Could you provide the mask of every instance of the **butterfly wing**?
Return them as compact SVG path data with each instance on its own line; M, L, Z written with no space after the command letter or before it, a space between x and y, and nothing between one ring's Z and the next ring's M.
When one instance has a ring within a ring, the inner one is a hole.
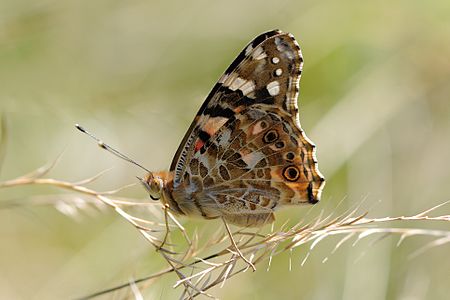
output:
M213 88L199 110L184 137L174 157L170 167L170 171L174 171L174 182L175 186L182 180L183 174L187 166L185 162L189 161L192 155L199 150L204 143L231 117L236 113L230 106L234 100L243 96L242 90L233 90L240 80L235 76L242 70L246 70L250 71L250 65L253 65L253 50L259 46L263 46L264 41L276 35L282 34L279 30L274 30L262 34L257 37L246 46L227 69Z
M284 204L315 203L319 200L324 180L318 169L315 154L315 147L301 129L298 116L297 99L303 59L299 47L292 35L275 30L260 35L248 44L222 76L200 109L177 152L171 166L173 173L173 196L184 212L192 213L196 209L202 216L212 218L222 216L232 223L249 226L263 224L274 220L272 211L278 206Z

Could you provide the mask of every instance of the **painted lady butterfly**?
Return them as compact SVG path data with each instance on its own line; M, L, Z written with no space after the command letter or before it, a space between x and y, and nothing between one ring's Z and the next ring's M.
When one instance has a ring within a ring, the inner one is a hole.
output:
M315 146L307 137L300 126L297 103L298 92L303 60L299 45L291 34L275 30L261 34L249 43L233 62L218 81L201 107L177 151L168 172L150 173L142 180L153 200L159 199L178 215L199 216L207 219L222 218L231 223L242 226L260 226L274 221L274 209L287 205L307 203L314 204L319 201L325 182L318 168L315 152Z

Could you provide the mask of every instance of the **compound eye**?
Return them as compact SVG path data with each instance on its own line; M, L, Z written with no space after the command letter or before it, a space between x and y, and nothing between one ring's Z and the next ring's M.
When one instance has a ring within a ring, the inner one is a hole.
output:
M149 191L151 199L154 200L159 200L161 197L162 190L163 184L161 179L159 178L153 178L153 180L151 180L150 187L150 191Z
M163 185L163 181L159 178L156 178L151 174L144 179L138 178L144 186L152 200L159 200L161 197Z

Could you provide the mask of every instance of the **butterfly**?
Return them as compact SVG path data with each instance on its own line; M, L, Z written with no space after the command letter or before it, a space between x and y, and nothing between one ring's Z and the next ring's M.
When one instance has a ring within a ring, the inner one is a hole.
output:
M142 181L153 200L160 199L171 211L179 215L198 216L207 219L222 218L230 223L241 226L257 227L275 221L274 211L280 207L298 204L314 204L319 201L325 180L318 168L314 144L305 134L300 125L297 102L303 60L300 48L293 35L277 30L272 30L258 36L247 45L222 75L202 105L185 135L174 157L168 172L150 172Z

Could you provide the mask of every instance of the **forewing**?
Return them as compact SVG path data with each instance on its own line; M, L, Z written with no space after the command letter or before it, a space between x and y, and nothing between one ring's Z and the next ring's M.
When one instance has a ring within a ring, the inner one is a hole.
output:
M201 107L187 132L175 155L169 171L174 171L174 182L175 186L181 182L188 161L228 120L245 108L253 105L264 104L277 107L290 113L293 117L298 119L296 100L298 92L298 83L301 71L302 59L299 46L291 35L278 30L274 30L262 34L257 37L246 46L221 77L212 90Z

